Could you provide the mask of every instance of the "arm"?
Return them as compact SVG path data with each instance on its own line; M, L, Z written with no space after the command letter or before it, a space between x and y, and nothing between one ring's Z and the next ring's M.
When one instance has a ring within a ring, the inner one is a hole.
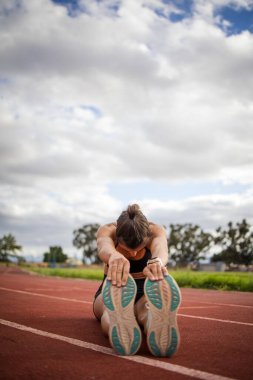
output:
M157 225L152 225L152 229L151 229L153 236L150 246L152 257L156 257L160 258L164 266L167 264L168 260L168 246L166 233L165 229L161 226Z
M111 280L113 285L122 286L126 285L128 277L130 266L129 261L120 253L115 249L116 227L114 223L105 225L99 228L97 232L97 240L98 256L103 262L109 266L107 276L108 280Z
M153 236L149 246L151 252L152 258L156 258L160 259L151 264L149 264L145 267L143 271L146 276L150 278L150 280L156 280L163 279L164 275L168 274L166 267L168 260L168 246L167 241L166 232L164 228L160 226L155 224L151 224L150 229Z
M99 259L100 258L104 263L108 264L111 255L117 253L114 242L115 238L115 234L116 228L114 224L115 223L111 223L100 227L97 232L97 245Z

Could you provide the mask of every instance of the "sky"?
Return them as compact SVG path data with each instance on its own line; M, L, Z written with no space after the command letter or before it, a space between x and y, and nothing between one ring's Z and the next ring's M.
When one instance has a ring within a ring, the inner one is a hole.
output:
M39 259L49 246L60 245L68 255L77 257L81 254L72 245L73 231L88 223L104 224L116 220L129 203L139 203L148 219L158 224L191 223L200 225L204 230L213 231L219 226L225 227L229 221L239 222L244 218L253 225L253 0L163 0L0 0L0 236L11 232L23 247L23 255Z

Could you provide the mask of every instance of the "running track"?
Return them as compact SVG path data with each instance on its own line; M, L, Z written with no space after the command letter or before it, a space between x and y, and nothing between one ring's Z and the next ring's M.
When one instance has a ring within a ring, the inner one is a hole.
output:
M234 379L253 379L253 293L208 291L204 290L182 289L183 300L179 312L178 321L181 334L181 345L177 354L171 358L155 358L148 351L145 339L138 354L132 357L120 357L114 354L107 341L100 331L100 326L92 314L92 303L93 295L99 284L97 281L79 280L43 277L22 272L18 268L0 266L0 337L1 341L0 360L0 380L14 379L25 380L51 380L62 379L75 380L84 379L97 380L117 379L124 380L141 379L149 380L164 379L174 380L197 379L217 380Z

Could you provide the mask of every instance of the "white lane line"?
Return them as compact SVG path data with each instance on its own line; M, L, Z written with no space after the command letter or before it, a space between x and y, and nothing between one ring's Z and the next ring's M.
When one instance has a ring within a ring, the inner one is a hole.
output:
M217 310L218 306L187 306L185 307L180 307L180 310L185 309L203 309L216 308Z
M244 325L249 326L253 326L253 323L242 322L236 321L226 320L214 318L198 316L191 315L178 313L177 315L183 317L193 318L197 319L201 319L211 321L227 323L234 324Z
M19 293L22 294L37 296L42 297L53 299L61 300L66 301L81 303L88 304L92 304L93 302L88 301L84 301L76 299L60 297L48 295L37 293L25 291L17 290L1 287L0 286L0 290L2 290Z
M64 291L64 292L76 290L80 290L84 291L84 288L76 287L70 287L72 288L68 287L69 288L65 287L66 288L26 288L23 290L28 291Z
M88 349L105 354L115 356L119 358L146 365L162 369L167 371L174 372L185 375L189 377L205 380L237 380L231 378L218 375L178 365L173 364L158 360L144 357L136 355L134 356L119 356L110 348L79 340L37 329L6 320L0 319L0 323L9 327L15 328L19 330L29 332L38 335L57 340L65 342L73 345Z
M30 292L1 287L0 286L0 290L2 290L19 293L29 295L43 297L47 298L60 300L74 302L88 304L93 304L93 302L89 301L84 301L76 299L68 298L53 296L37 293ZM235 324L253 326L253 323L251 323L241 322L228 320L218 319L208 317L196 316L184 314L179 314L179 313L176 315L183 317L187 317L191 318L207 320L219 322Z
M190 302L188 303L193 302L200 303L212 305L223 306L233 307L246 308L253 308L253 306L247 305L232 304L220 303L211 302L210 300L210 302L200 301L195 299L191 300L188 299L184 302Z

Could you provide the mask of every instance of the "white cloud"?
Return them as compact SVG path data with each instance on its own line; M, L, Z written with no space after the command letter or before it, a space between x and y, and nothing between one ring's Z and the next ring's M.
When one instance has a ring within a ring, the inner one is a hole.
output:
M140 201L148 216L153 219L160 219L161 223L167 226L172 223L190 223L197 224L208 230L213 231L220 226L225 227L229 221L235 222L239 222L244 218L251 222L252 218L253 196L252 189L245 192L243 197L239 194L216 194L205 196L201 196L189 197L182 201L162 201L147 199Z
M248 32L227 36L217 25L214 10L223 5L251 7L251 1L214 1L210 2L196 1L193 15L175 24L154 12L158 8L167 14L176 11L174 6L168 6L159 1L81 2L81 7L87 11L73 18L69 17L65 8L48 1L23 1L19 7L15 7L16 1L1 2L0 9L1 58L0 67L0 118L1 200L2 230L17 232L32 252L38 246L52 244L54 238L68 246L66 238L78 224L107 221L116 218L124 204L110 195L107 185L113 182L132 181L144 179L184 182L189 179L253 185L252 170L252 124L253 112L252 95L253 35ZM188 197L181 203L162 202L155 196L146 200L144 183L142 201L152 218L158 221L191 220L209 226L245 216L252 220L252 196L248 194L235 194L227 196L222 195ZM42 243L35 240L43 234Z

